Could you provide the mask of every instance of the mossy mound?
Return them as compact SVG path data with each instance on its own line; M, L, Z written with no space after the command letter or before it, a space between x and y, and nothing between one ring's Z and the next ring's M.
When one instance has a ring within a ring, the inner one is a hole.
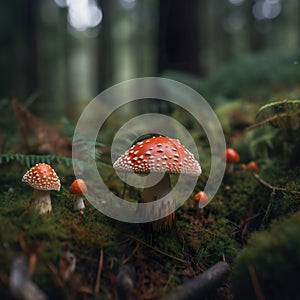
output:
M300 258L300 241L299 237L300 227L300 211L285 220L278 221L272 225L268 231L254 233L249 240L248 246L243 249L238 256L233 270L232 279L234 290L235 299L255 299L259 297L258 294L263 295L264 299L299 299L299 280Z

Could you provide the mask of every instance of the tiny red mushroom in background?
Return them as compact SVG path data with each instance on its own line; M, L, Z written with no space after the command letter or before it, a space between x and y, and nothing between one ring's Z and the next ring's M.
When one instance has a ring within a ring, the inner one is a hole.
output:
M224 157L227 162L232 163L238 162L240 159L239 155L236 150L232 149L233 148L229 148L227 149L226 149Z
M83 194L87 193L87 187L83 179L77 179L75 180L74 180L69 189L69 191L70 193L75 195L74 210L79 210L80 213L83 214L83 210L85 209L85 206L83 198Z
M240 159L239 155L236 150L235 150L231 148L227 148L225 152L223 158L227 162L229 167L228 166L228 171L231 172L233 171L233 164L239 161Z
M196 215L199 220L201 223L205 223L205 220L203 212L203 208L209 203L209 199L207 195L204 191L199 191L199 192L195 194L194 199L195 203L197 204L197 208Z
M194 200L197 204L199 208L203 208L204 207L209 203L209 200L207 194L203 191L199 191L199 192L195 194L194 199Z
M22 179L22 183L23 182L34 188L34 189L30 203L30 207L38 210L40 214L49 213L52 211L52 207L50 195L51 190L60 191L60 181L57 175L50 165L43 163L37 164L25 173Z
M169 174L186 174L192 176L199 176L201 173L201 168L194 156L186 147L181 144L179 140L170 138L166 136L155 136L136 143L120 157L116 160L113 166L116 170L127 172L133 172L143 174L147 174L151 172L156 173L164 173L163 178L156 184L144 189L141 202L147 203L164 198L163 206L156 205L154 213L158 220L151 223L152 229L158 232L169 231L175 227L175 210L176 204L171 194L172 187ZM162 212L171 212L167 217L159 218ZM145 211L136 212L142 215L150 213ZM148 182L146 178L146 187Z
M242 170L246 170L248 168L246 164L245 165L244 163L240 165L240 167Z
M255 173L257 173L259 171L259 167L258 166L254 161L250 161L247 165L247 169L248 169L252 171Z

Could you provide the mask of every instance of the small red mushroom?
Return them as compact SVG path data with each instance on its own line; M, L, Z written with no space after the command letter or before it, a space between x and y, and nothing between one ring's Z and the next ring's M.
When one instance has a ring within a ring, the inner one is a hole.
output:
M209 203L209 199L207 195L204 191L200 191L194 195L194 200L197 204L198 208L196 214L197 218L202 222L204 222L203 208Z
M160 199L164 197L163 207L157 206L154 213L158 216L158 220L151 223L153 230L159 232L166 231L170 231L175 225L175 202L171 195L171 189L170 174L178 174L182 173L193 176L199 176L201 173L201 168L198 162L194 157L194 155L183 146L177 139L173 139L165 136L155 136L136 143L120 157L115 162L113 166L116 170L128 172L133 172L143 174L152 172L160 173L164 173L163 178L155 185L144 189L141 203L148 203ZM162 210L173 211L174 212L166 217L159 219ZM146 180L146 186L151 186L148 183ZM167 194L169 198L165 198ZM149 212L142 212L146 214Z
M87 187L83 179L77 179L75 180L74 180L69 189L69 191L70 193L75 195L74 210L79 210L79 211L82 215L84 212L85 206L83 198L83 194L87 193Z
M199 191L199 192L195 194L194 199L195 202L197 203L198 207L202 209L204 207L209 203L209 200L207 194L203 191Z
M234 163L238 162L240 159L239 155L236 150L232 149L233 148L229 148L225 151L223 159L228 163L228 171L230 174L233 170L233 167Z
M240 165L240 167L242 170L246 170L248 168L246 164L245 165L244 163Z
M251 161L247 164L247 169L248 169L254 172L255 173L257 173L259 170L259 168L257 164L255 163L257 162Z
M34 189L30 203L30 207L38 210L40 214L48 213L52 212L52 208L50 194L50 190L60 191L60 181L57 175L52 167L47 164L43 163L39 163L34 166L23 175L22 181L30 186Z

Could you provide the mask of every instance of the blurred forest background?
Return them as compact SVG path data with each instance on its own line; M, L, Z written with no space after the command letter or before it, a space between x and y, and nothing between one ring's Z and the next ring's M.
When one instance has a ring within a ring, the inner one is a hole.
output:
M221 65L247 54L254 54L264 51L297 51L300 45L300 2L296 0L200 0L183 1L179 0L55 0L12 0L0 2L0 66L1 70L0 91L0 98L13 96L22 101L32 95L38 96L33 111L43 111L44 118L49 119L58 114L63 114L72 119L76 119L86 104L104 89L123 80L144 76L164 76L184 80L188 75L197 88L197 79L219 71ZM298 61L288 61L299 69ZM275 57L268 61L271 65L277 61Z

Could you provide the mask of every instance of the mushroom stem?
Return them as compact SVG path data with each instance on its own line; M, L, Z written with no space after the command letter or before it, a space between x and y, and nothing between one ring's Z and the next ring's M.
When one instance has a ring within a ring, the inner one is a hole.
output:
M228 173L232 173L234 169L234 164L232 163L228 163Z
M51 213L52 211L52 206L51 202L50 193L49 191L45 191L34 189L31 199L30 204L30 208L38 210L40 214Z
M204 212L203 213L203 208L197 207L196 216L199 221L202 221L204 216L203 214Z
M74 210L84 210L85 208L85 206L83 198L81 195L76 195L74 205Z
M155 221L151 222L151 226L154 232L167 232L175 227L175 201L171 194L172 189L171 185L170 176L169 174L165 174L161 180L156 184L150 187L144 189L142 197L143 198L142 203L146 203L150 202L164 198L162 205L158 203L155 207L154 215L159 218L162 212L168 211L172 210L173 212L165 217L162 218ZM146 186L148 186L148 180L153 180L146 178Z

